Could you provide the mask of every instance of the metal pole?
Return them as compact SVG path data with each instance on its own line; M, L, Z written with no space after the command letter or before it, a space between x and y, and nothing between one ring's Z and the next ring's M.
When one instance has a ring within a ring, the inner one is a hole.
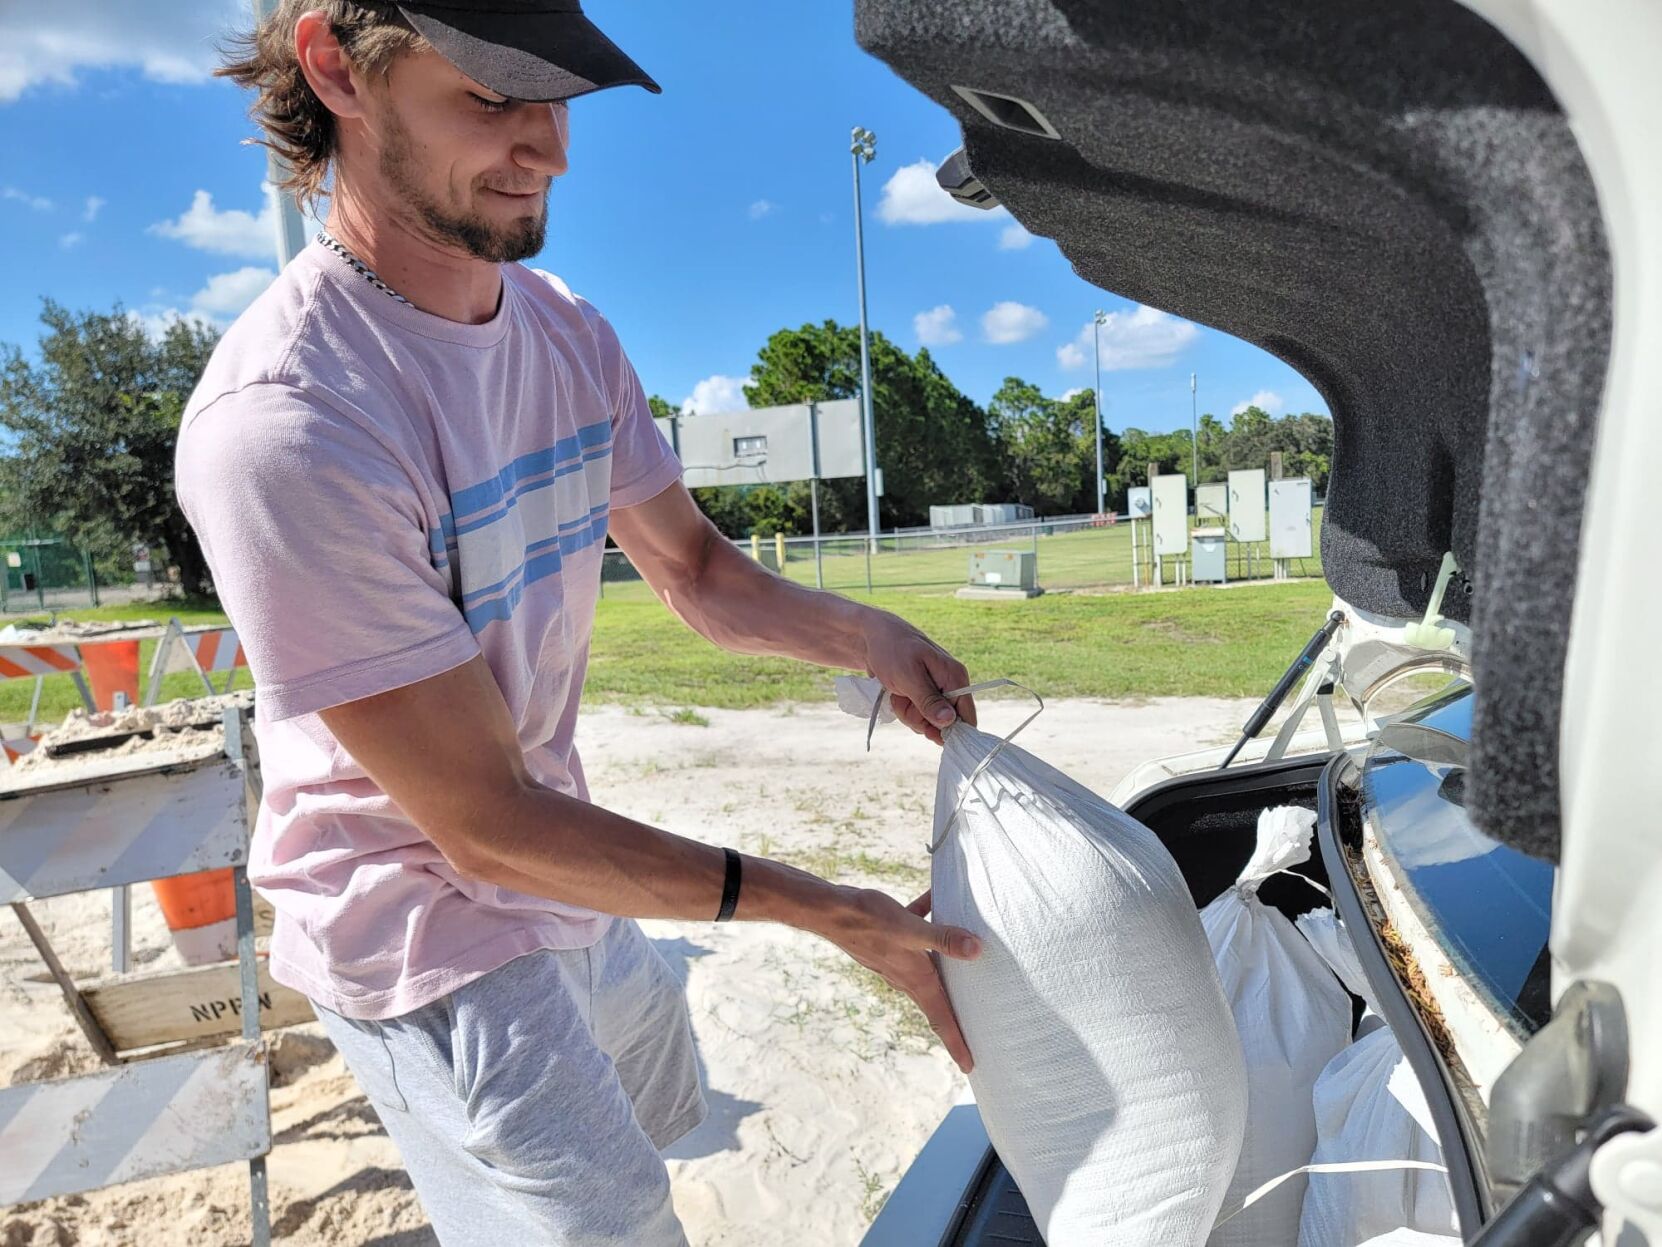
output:
M818 478L812 478L810 482L811 488L811 500L816 580L816 588L824 589L818 494Z
M1192 427L1192 482L1197 491L1200 483L1198 472L1198 412L1196 395L1197 389L1197 374L1191 372ZM1196 514L1198 520L1198 500Z
M40 545L35 530L31 526L31 547L34 557L37 600L41 609L45 610L44 590L42 568L40 553Z
M1096 310L1093 321L1093 338L1095 358L1095 381L1094 402L1095 408L1096 512L1099 516L1105 512L1105 486L1103 464L1103 425L1100 389L1101 385L1100 352L1100 327L1105 318L1102 310Z
M277 189L277 183L288 174L288 166L275 152L268 148L268 168L267 179L275 223L275 245L279 270L307 245L305 222L293 197ZM281 0L252 0L256 24L262 23L276 11ZM288 42L293 43L293 30L287 32Z
M860 171L861 160L870 161L875 155L875 135L857 126L853 131L851 153L853 172L859 308L863 422L868 516L868 550L875 547L879 529L876 477L878 466L876 457L871 374L868 339L868 330L863 243L863 218Z

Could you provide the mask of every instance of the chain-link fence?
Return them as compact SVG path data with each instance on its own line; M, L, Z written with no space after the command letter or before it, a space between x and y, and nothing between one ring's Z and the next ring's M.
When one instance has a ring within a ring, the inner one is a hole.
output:
M91 607L152 596L159 588L133 583L107 584L98 574L92 553L57 535L27 534L0 537L0 572L0 613L27 614Z
M783 574L800 583L852 594L881 589L946 594L968 583L970 554L979 551L1032 551L1036 557L1038 583L1044 590L1111 590L1155 583L1149 522L1085 515L1054 517L1008 525L890 531L873 542L862 534L777 538L737 542L741 549L757 552L764 563L777 568L781 546L784 554ZM1242 543L1230 540L1222 526L1196 528L1224 534L1224 566L1227 582L1271 579L1275 570L1267 542ZM603 596L645 594L638 575L618 550L607 552L602 588ZM1294 577L1320 577L1319 534L1322 512L1318 505L1313 520L1312 557L1285 561L1287 573ZM1176 584L1180 566L1186 579L1195 579L1188 559L1162 559L1161 578L1166 585Z

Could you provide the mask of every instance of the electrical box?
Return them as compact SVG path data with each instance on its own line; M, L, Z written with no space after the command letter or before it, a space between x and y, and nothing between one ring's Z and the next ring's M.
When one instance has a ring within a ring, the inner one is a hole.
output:
M1181 474L1155 476L1151 484L1153 499L1153 548L1156 555L1163 558L1187 554L1189 530L1187 477Z
M973 552L969 558L969 584L979 588L1010 589L1030 592L1037 590L1037 559L1031 551L992 551Z
M1231 471L1228 476L1228 517L1231 536L1238 542L1257 542L1265 540L1267 536L1265 501L1266 472L1262 469Z
M1209 483L1197 486L1195 491L1196 505L1196 519L1202 521L1226 519L1228 514L1228 486L1223 483Z
M1128 488L1127 505L1129 519L1149 519L1153 511L1152 490L1147 486Z
M1274 559L1309 558L1313 551L1312 483L1309 478L1292 478L1269 482L1270 554Z
M1192 571L1191 580L1197 583L1225 583L1227 579L1227 531L1220 527L1196 528L1191 535L1193 547L1191 558Z

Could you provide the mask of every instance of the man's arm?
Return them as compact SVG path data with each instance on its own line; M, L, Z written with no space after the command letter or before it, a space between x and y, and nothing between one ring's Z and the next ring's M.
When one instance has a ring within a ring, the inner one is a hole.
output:
M889 691L897 717L939 743L941 730L959 714L972 725L975 721L974 701L966 695L951 703L941 694L971 683L963 665L900 617L829 593L808 589L772 573L734 547L702 513L684 486L678 482L644 503L612 512L609 523L612 536L663 603L690 627L717 645L742 653L776 655L875 675Z
M321 711L322 720L344 748L465 877L623 917L709 921L720 907L725 875L724 851L636 822L538 784L528 773L510 713L483 657L477 657L459 667L412 685ZM972 959L980 950L971 932L926 922L927 894L907 908L880 892L838 886L783 864L746 856L736 919L784 923L824 937L913 998L956 1061L967 1070L971 1060L929 953Z

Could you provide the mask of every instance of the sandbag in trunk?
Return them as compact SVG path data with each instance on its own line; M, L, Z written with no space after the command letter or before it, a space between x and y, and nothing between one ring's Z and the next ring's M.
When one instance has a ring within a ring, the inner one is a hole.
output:
M1321 1164L1374 1161L1412 1161L1441 1167L1444 1156L1423 1091L1390 1027L1376 1021L1379 1010L1347 932L1329 909L1302 916L1297 924L1347 986L1369 1006L1359 1030L1368 1032L1337 1055L1318 1078L1313 1095L1318 1140L1311 1162ZM1446 1173L1424 1168L1310 1175L1296 1241L1300 1247L1354 1247L1404 1231L1458 1238L1459 1229Z
M969 1079L990 1139L1020 1188L1050 1247L1198 1247L1206 1241L1235 1167L1247 1105L1239 1040L1193 900L1175 862L1151 831L1081 785L1004 740L959 722L946 729L938 779L931 869L935 919L976 932L984 948L976 961L941 960L945 985L976 1065ZM852 710L859 701L846 689L839 699Z
M1240 1157L1224 1203L1232 1209L1266 1182L1307 1164L1316 1146L1316 1124L1312 1098L1316 1081L1331 1059L1350 1042L1352 1003L1333 971L1286 916L1258 899L1258 887L1267 879L1309 859L1314 813L1294 806L1264 810L1258 819L1256 848L1235 884L1201 910L1201 919L1240 1038L1249 1093L1246 1126ZM1288 1247L1296 1241L1307 1179L1299 1173L1217 1227L1207 1241L1210 1247Z

